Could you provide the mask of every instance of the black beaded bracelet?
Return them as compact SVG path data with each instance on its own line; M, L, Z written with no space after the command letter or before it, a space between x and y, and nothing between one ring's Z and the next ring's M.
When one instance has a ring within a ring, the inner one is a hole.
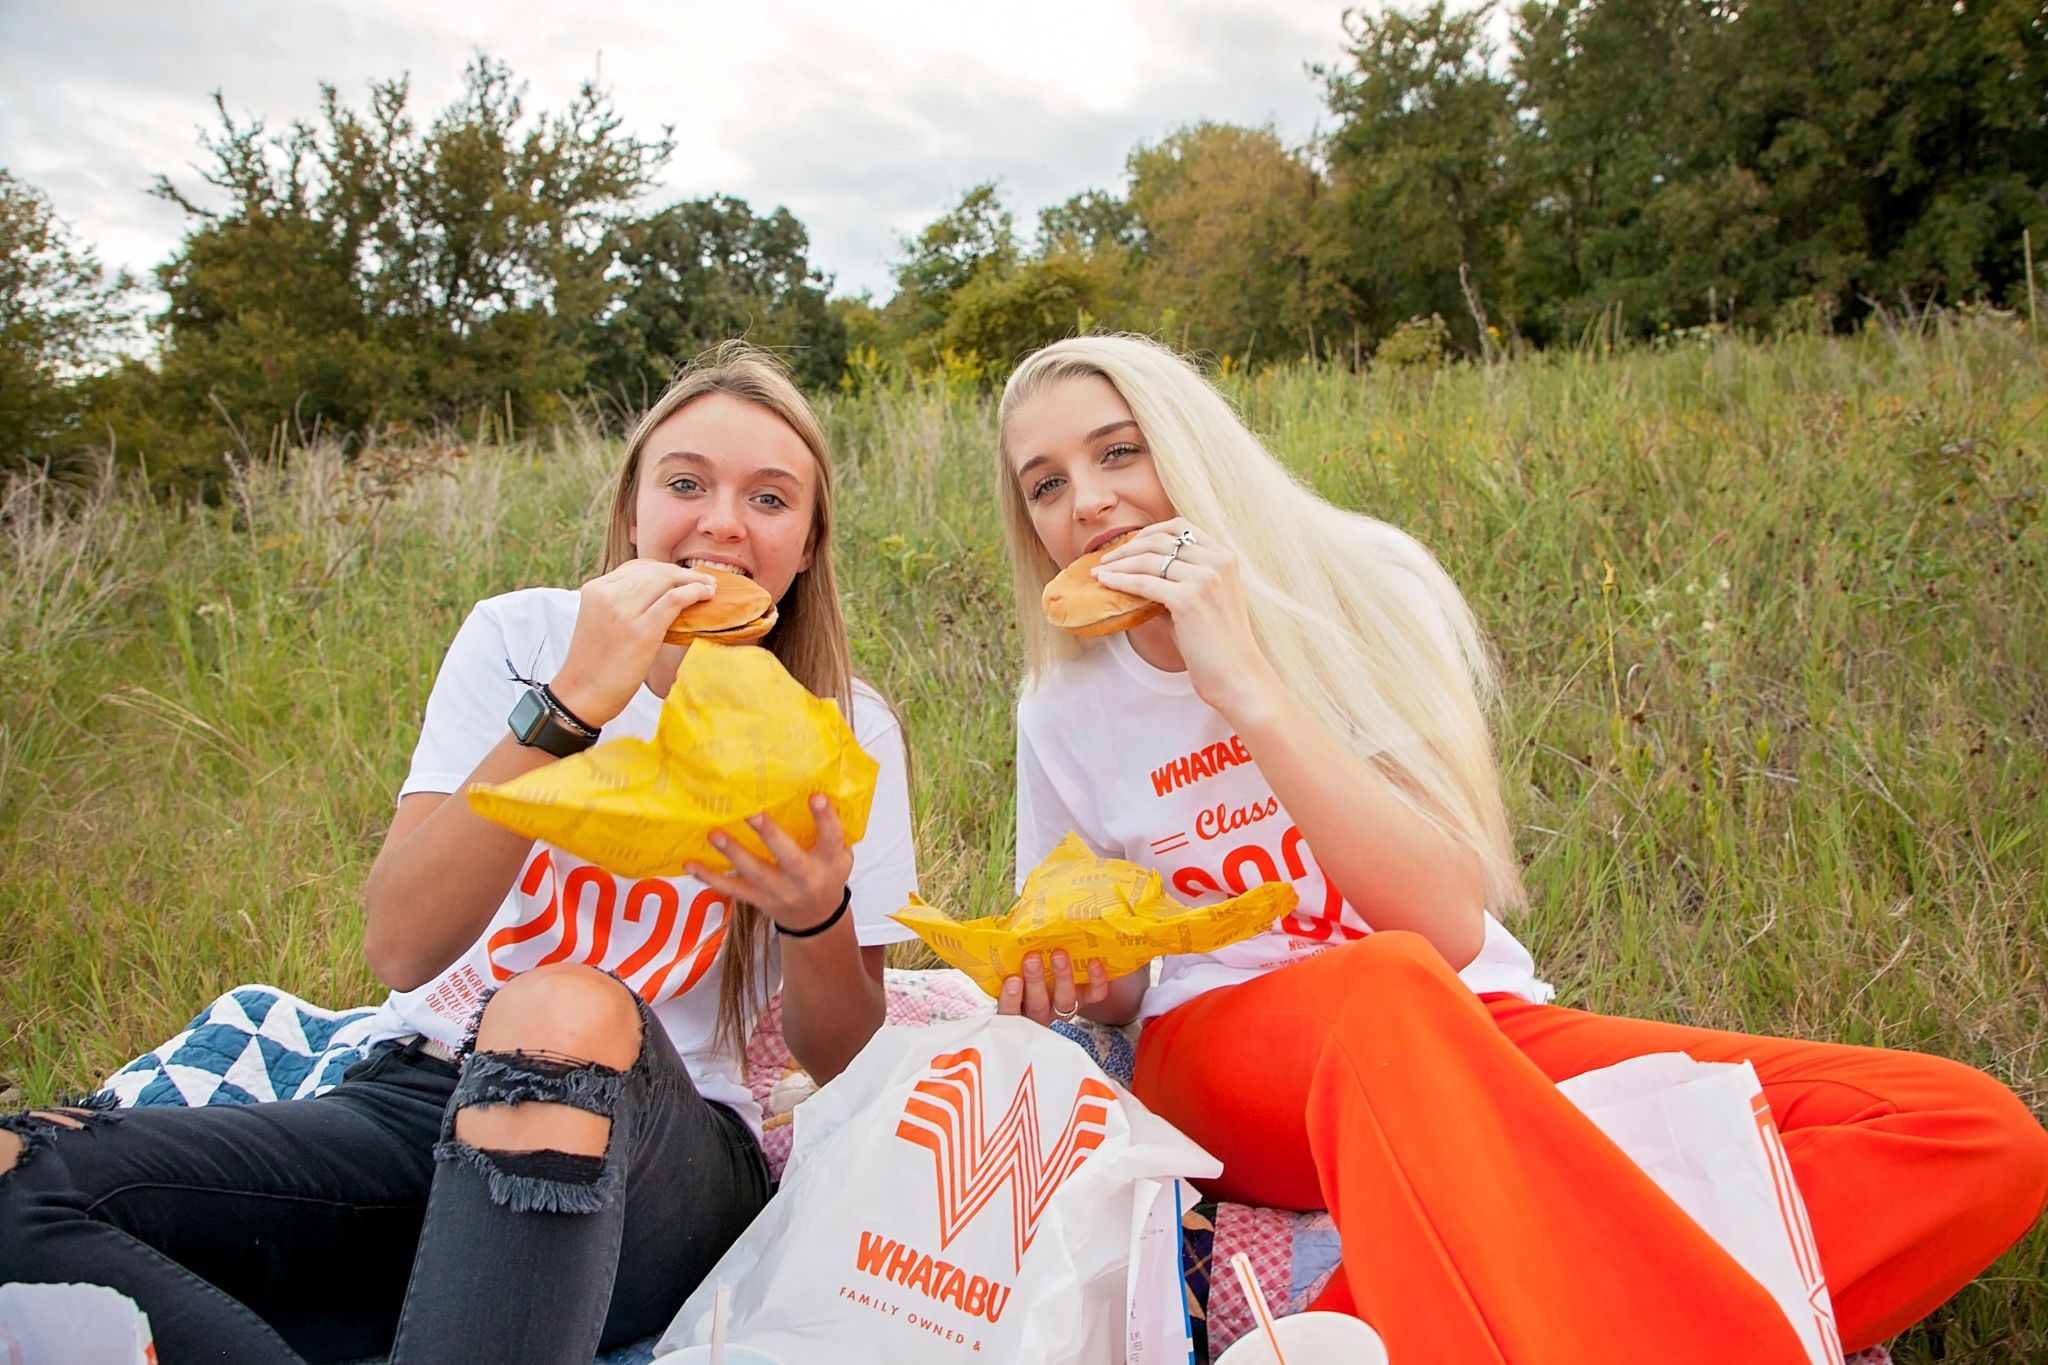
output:
M844 889L838 906L833 913L820 923L812 927L800 930L791 930L777 923L776 927L778 934L792 938L807 938L823 933L837 923L846 913L850 905L851 895L850 885Z
M543 699L558 717L590 737L597 737L600 732L599 728L589 725L567 708L552 691L548 684L538 684L538 689Z

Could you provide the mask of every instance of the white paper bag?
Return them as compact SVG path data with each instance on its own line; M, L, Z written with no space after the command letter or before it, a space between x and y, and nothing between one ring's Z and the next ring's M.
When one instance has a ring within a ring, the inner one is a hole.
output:
M1182 1216L1192 1200L1185 1181L1137 1181L1134 1191L1134 1222L1127 1295L1128 1306L1124 1365L1193 1365L1194 1347L1186 1286L1181 1264Z
M1839 1365L1843 1357L1828 1291L1804 1205L1754 1068L1748 1063L1703 1063L1676 1052L1644 1055L1564 1081L1558 1088L1777 1299L1815 1365Z
M1162 1180L1219 1174L1219 1163L1124 1091L1073 1043L1023 1019L982 1016L921 1028L883 1027L847 1070L794 1111L794 1149L779 1192L690 1298L656 1346L656 1355L708 1341L713 1298L720 1283L734 1287L727 1339L787 1362L829 1360L846 1365L948 1365L997 1361L1033 1365L1125 1361L1131 1330L1130 1258L1150 1223Z
M147 1317L130 1298L107 1286L73 1283L10 1283L0 1287L0 1361L7 1365L154 1365L157 1357Z

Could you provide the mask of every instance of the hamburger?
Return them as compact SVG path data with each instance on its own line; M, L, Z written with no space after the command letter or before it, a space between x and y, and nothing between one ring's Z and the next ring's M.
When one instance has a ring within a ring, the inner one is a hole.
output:
M701 640L727 644L751 644L763 638L779 619L776 606L768 591L743 574L709 564L693 562L685 565L710 574L717 583L712 597L686 607L666 631L665 640L676 645Z
M1076 637L1100 637L1129 630L1165 612L1162 603L1107 587L1091 576L1106 554L1136 532L1129 532L1077 558L1046 584L1042 597L1043 612L1052 624Z

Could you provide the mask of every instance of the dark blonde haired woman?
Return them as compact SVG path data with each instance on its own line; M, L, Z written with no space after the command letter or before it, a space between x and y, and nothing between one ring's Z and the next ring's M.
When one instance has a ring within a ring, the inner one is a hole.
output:
M903 742L888 705L853 675L831 562L832 482L829 446L815 416L773 357L733 344L687 370L633 432L612 499L603 571L579 590L525 589L478 603L444 657L396 813L367 883L366 956L392 992L376 1019L380 1043L338 1088L314 1100L236 1107L0 1119L0 1279L112 1284L149 1313L160 1359L290 1362L390 1354L395 1362L578 1361L660 1329L767 1199L759 1113L739 1078L741 1043L756 1011L779 985L791 1050L821 1082L840 1071L883 1021L882 945L909 935L887 919L915 885ZM838 702L881 771L866 837L849 849L828 803L815 801L820 837L806 850L759 816L751 822L775 857L760 861L720 835L736 872L632 881L482 820L453 795L471 782L501 782L617 735L649 736L685 652L662 637L679 610L714 593L711 566L747 574L778 600L779 622L764 643L810 691Z
M1029 675L1018 711L1018 868L1021 876L1071 828L1100 854L1155 867L1185 901L1207 903L1269 880L1294 884L1298 909L1249 941L1108 981L1099 964L1027 963L999 1007L1034 1018L1143 1019L1133 1090L1224 1162L1214 1195L1257 1206L1330 1210L1342 1238L1342 1266L1316 1307L1359 1314L1379 1329L1395 1362L1806 1361L1777 1303L1562 1096L1556 1081L1649 1052L1754 1063L1804 1195L1843 1346L1854 1350L1894 1335L1951 1295L2032 1225L2048 1197L2048 1134L2006 1087L1944 1058L1606 1017L1558 1007L1504 921L1523 899L1486 722L1493 673L1472 616L1451 580L1410 536L1316 498L1272 459L1210 383L1171 351L1138 337L1062 341L1025 359L1002 398L999 485ZM1076 641L1047 629L1039 593L1058 569L1107 546L1097 581L1163 605L1165 613L1123 635Z

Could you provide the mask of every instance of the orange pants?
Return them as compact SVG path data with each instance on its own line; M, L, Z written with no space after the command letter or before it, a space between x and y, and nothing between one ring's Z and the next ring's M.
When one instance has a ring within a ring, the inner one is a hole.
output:
M1699 1061L1751 1061L1761 1081L1808 1208L1845 1350L1885 1341L1947 1299L2030 1228L2048 1200L2048 1133L2008 1089L1974 1069L1924 1054L1795 1041L1608 1017L1470 992L1420 936L1387 931L1189 1002L1146 1024L1138 1049L1134 1093L1223 1161L1224 1174L1204 1187L1219 1199L1296 1210L1328 1208L1342 1236L1342 1266L1314 1307L1355 1313L1378 1328L1396 1362L1512 1362L1516 1365L1677 1360L1792 1362L1805 1359L1776 1302L1556 1090L1554 1082L1646 1052L1683 1051Z

